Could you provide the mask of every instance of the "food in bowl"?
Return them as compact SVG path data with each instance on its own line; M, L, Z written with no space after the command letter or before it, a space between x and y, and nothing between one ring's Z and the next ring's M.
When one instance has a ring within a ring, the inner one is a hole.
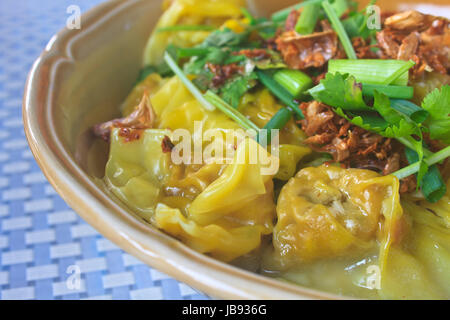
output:
M387 13L372 7L360 9L346 0L310 0L275 13L269 18L254 17L240 0L175 0L164 2L164 12L150 38L143 55L143 68L132 91L120 107L123 117L95 125L91 130L110 147L103 180L113 194L149 223L201 253L270 277L346 296L380 299L446 299L450 297L449 259L450 194L449 188L450 124L450 38L449 19L411 11Z

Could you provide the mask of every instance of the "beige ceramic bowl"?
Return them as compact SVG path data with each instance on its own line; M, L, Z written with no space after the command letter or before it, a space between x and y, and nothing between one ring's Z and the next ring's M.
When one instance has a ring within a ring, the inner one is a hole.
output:
M71 207L102 234L123 249L146 263L207 294L217 298L244 299L320 299L338 298L333 295L304 288L260 276L223 263L196 252L174 239L153 228L134 215L104 187L101 178L107 155L105 145L94 141L87 130L92 125L118 116L118 107L132 87L140 68L143 49L152 28L160 14L160 1L147 0L107 1L83 15L80 30L63 30L52 38L30 72L25 91L23 113L26 134L33 154L49 181ZM272 2L268 0L256 0L252 5ZM283 1L278 1L279 6L283 5Z

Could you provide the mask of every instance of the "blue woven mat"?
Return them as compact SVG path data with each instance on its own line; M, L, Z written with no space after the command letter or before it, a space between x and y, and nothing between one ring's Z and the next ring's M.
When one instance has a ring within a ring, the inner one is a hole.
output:
M156 270L150 268L120 249L104 238L72 211L55 192L41 172L28 147L23 128L21 109L23 90L28 71L53 34L64 27L69 16L66 11L69 5L78 5L83 12L102 1L98 0L0 0L0 299L206 299L204 295Z

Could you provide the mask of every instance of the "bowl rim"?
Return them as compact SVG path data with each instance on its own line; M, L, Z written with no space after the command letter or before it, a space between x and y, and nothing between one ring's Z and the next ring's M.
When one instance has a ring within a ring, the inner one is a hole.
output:
M117 14L139 4L140 0L113 0L97 5L82 15L83 29L75 31L64 28L52 37L46 47L34 63L27 78L23 99L22 112L26 138L33 154L44 175L62 198L72 209L101 234L119 247L147 264L188 285L212 297L223 299L352 299L351 298L287 283L238 268L197 252L175 239L154 228L139 221L122 205L117 203L100 189L75 161L74 157L65 148L56 133L53 121L54 102L52 104L53 87L58 65L75 62L71 49L71 44L85 33L107 24Z

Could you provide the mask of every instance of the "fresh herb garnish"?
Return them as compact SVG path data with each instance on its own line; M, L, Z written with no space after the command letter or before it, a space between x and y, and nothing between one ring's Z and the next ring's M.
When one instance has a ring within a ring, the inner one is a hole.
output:
M241 97L248 91L257 85L257 80L256 82L257 77L255 73L251 72L249 75L239 76L234 79L230 81L220 89L220 93L221 97L233 107L236 108L238 107Z
M422 108L426 110L430 115L428 119L425 123L429 129L430 139L438 139L443 141L446 143L450 143L450 108L449 110L450 102L450 85L443 85L440 90L437 88L427 95L424 99L422 103Z

